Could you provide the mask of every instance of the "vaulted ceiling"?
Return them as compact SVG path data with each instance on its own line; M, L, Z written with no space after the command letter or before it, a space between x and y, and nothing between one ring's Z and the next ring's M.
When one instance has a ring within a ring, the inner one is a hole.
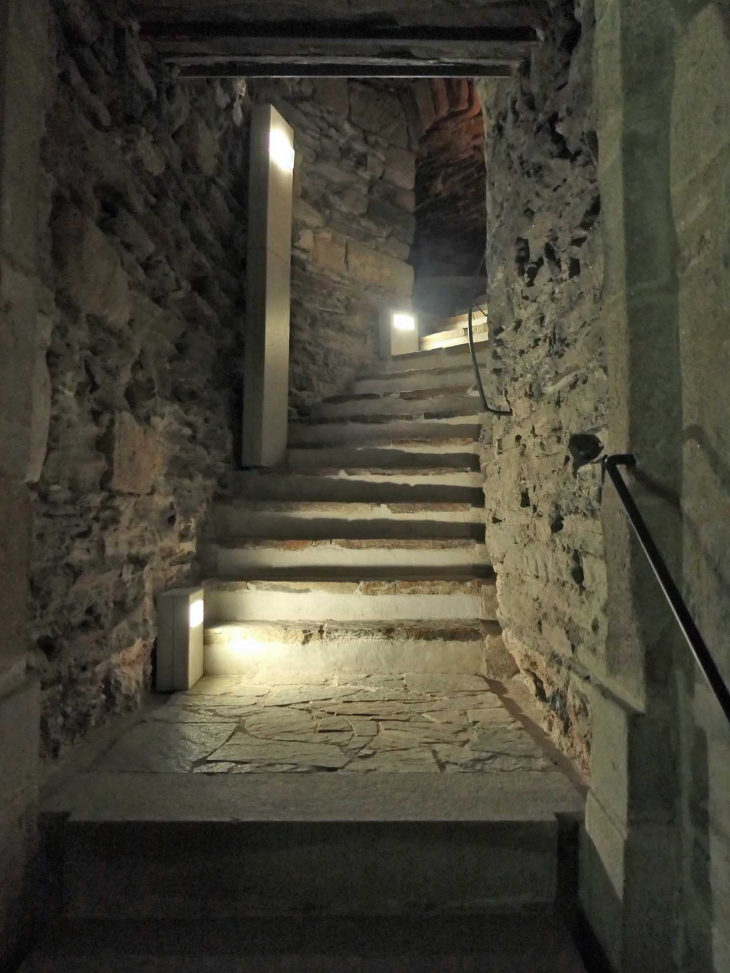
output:
M484 76L509 75L539 40L545 16L544 3L519 0L302 0L167 0L133 0L132 6L146 36L166 60L179 65L183 76L363 76L407 77L461 75Z

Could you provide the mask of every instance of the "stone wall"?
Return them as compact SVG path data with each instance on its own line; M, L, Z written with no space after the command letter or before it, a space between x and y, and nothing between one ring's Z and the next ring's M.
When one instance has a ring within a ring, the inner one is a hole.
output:
M485 384L494 406L512 405L512 416L495 419L485 453L487 542L497 573L499 612L505 642L526 681L546 709L548 724L554 738L586 767L590 750L589 673L600 667L606 631L606 587L600 512L600 475L597 467L574 470L567 444L572 433L595 432L605 440L607 381L599 312L602 281L601 239L597 231L599 208L590 86L593 13L587 2L573 14L573 3L555 2L545 42L515 82L479 82L486 120L488 302L493 363Z
M475 81L464 78L417 81L416 86L426 88L418 99L420 105L427 97L433 105L433 111L426 131L419 144L416 163L416 214L417 226L413 257L416 279L413 303L423 312L453 314L461 309L459 302L465 303L463 284L450 287L443 278L473 278L483 257L486 232L485 169L484 158L484 121ZM435 288L429 278L440 278Z
M599 114L600 169L607 271L604 298L611 392L610 439L612 452L635 452L639 466L629 478L631 490L726 681L730 679L728 505L730 501L730 404L727 393L730 286L730 17L727 4L709 2L682 9L670 0L601 0L597 4L596 91ZM725 973L730 970L730 826L730 726L694 662L611 487L603 492L610 609L603 691L595 694L604 730L596 736L581 883L582 902L616 971L660 970L664 973Z
M290 406L306 410L312 403L346 390L357 372L377 355L377 338L380 307L394 305L410 306L414 273L408 261L415 230L414 207L415 156L409 147L409 132L405 109L397 91L383 83L325 79L262 82L251 84L252 97L273 103L294 129L296 155L292 273Z
M109 714L137 704L148 682L155 635L155 593L194 578L197 530L221 473L232 466L240 409L239 361L242 353L247 125L244 86L238 83L172 83L113 5L61 0L56 4L57 88L43 143L44 184L41 196L41 341L45 351L35 377L41 419L36 425L33 479L32 638L42 683L44 752L53 756Z

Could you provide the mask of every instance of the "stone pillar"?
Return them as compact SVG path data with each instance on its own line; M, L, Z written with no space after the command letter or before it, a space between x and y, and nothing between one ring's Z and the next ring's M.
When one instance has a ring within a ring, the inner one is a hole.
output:
M243 443L242 457L244 466L275 467L284 461L287 442L289 365L290 293L293 176L293 147L289 156L289 148L293 146L293 131L272 105L255 105L252 112L249 199L246 338L244 376Z
M0 444L0 618L0 771L0 969L12 967L14 954L22 947L32 922L32 863L35 852L38 774L39 690L37 679L28 675L27 602L31 524L27 482L35 476L38 466L34 406L34 378L36 371L39 280L37 274L38 201L40 194L40 145L48 98L48 75L52 70L48 33L48 8L46 0L1 0L0 15Z
M670 0L598 0L594 74L598 110L599 176L606 255L604 321L609 367L609 452L635 452L641 472L630 487L674 575L681 576L682 532L678 510L682 476L682 385L676 267L677 242L670 197L670 137L675 68L675 14ZM581 901L614 969L623 973L670 973L678 968L678 894L681 870L679 819L680 716L678 712L675 660L684 650L677 627L612 487L607 481L603 490L603 519L608 576L608 635L602 683L593 693L592 780L581 859Z

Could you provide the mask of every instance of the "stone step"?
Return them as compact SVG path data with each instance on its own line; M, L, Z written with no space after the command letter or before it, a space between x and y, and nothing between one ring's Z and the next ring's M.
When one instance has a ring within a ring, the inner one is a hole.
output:
M475 412L471 415L441 415L437 413L418 418L407 415L379 416L359 416L339 417L328 420L316 417L289 421L289 446L341 444L378 444L402 441L411 442L422 440L457 438L474 441L479 440L484 418Z
M204 572L209 577L250 575L262 570L287 570L305 573L308 577L335 569L409 571L429 572L434 576L440 572L471 574L482 573L491 566L485 544L471 539L426 538L420 539L367 539L277 540L256 538L248 539L231 538L223 542L201 545L200 554Z
M245 916L420 915L501 913L554 904L557 894L560 833L555 813L576 813L582 807L579 796L560 772L539 773L520 771L485 774L379 773L262 774L79 773L46 803L46 810L67 815L63 828L63 892L68 920L220 920Z
M313 410L313 416L325 418L360 416L388 416L409 414L414 417L421 417L431 414L454 416L472 415L479 411L479 394L467 386L452 386L441 388L428 388L405 391L381 393L363 393L335 396L327 399Z
M233 497L255 500L327 500L373 502L464 502L478 504L483 502L483 476L480 472L451 470L447 468L415 469L404 472L399 470L351 468L347 469L315 469L304 472L248 471L234 474L229 478L227 489Z
M420 339L420 347L422 351L428 351L434 349L441 349L459 346L468 345L468 321L451 328L427 335ZM473 333L476 345L478 340L486 340L488 336L488 325L485 318L480 315L482 323L473 322Z
M426 369L420 368L407 368L401 371L390 373L386 372L373 374L357 379L352 387L353 394L365 394L416 391L426 388L445 388L454 386L473 387L476 382L472 363L470 359L457 364ZM484 360L480 362L482 381L486 381L491 361L487 361L486 356L480 355Z
M399 502L281 501L265 501L232 499L218 501L213 508L212 522L215 539L238 538L304 539L363 538L425 536L444 537L471 537L484 539L484 507L462 502Z
M392 469L401 470L451 467L469 469L474 472L480 470L479 453L479 444L471 438L447 438L431 440L401 441L360 446L353 444L337 446L323 446L311 445L287 450L285 468L295 471L323 468L362 468L367 466L377 469Z
M454 674L483 674L485 670L486 635L492 633L489 622L446 619L431 621L373 621L364 623L320 622L237 622L206 626L204 672L208 675L243 675L247 682L265 685L290 684L293 672L304 682L331 679L346 673L399 674L409 671Z
M222 973L422 973L585 973L585 969L557 908L522 910L519 915L380 918L375 923L371 918L263 917L223 920L213 915L170 925L153 920L71 920L47 935L21 967L19 973L200 973L204 970Z
M406 371L441 368L451 366L464 366L471 363L470 349L464 345L458 345L450 348L420 351L380 361L377 366L360 377L382 377L387 374L402 373ZM479 363L486 365L492 361L488 340L481 340L474 343Z
M353 572L352 580L244 580L210 579L205 582L204 593L206 622L210 625L251 620L266 621L348 621L461 619L496 620L495 582L493 578L472 578L434 579L418 577L399 580L358 580L358 572Z

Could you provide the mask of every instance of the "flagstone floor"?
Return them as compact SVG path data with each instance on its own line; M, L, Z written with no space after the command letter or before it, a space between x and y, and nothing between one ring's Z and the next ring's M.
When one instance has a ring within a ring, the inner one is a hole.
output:
M177 693L144 713L136 724L99 756L90 770L107 773L168 773L225 774L275 772L507 773L516 771L555 772L559 763L547 737L533 721L522 718L518 709L505 700L504 687L473 675L406 674L402 676L352 677L345 685L245 686L239 677L205 677L189 692Z

